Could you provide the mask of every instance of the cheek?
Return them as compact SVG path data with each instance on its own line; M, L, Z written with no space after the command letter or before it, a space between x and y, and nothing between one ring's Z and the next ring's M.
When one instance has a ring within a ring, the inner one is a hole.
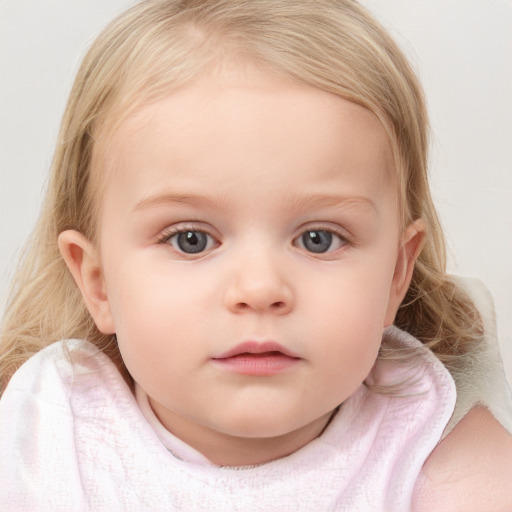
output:
M391 264L384 266L380 263L370 261L367 265L353 266L349 266L325 281L321 289L318 286L310 303L321 305L320 313L326 326L331 325L333 329L347 334L360 332L362 336L378 332L382 332L392 284L394 268ZM311 282L309 289L315 291L315 286Z
M330 331L325 333L324 338L327 342L322 357L322 364L334 378L353 379L359 383L364 379L375 362L381 342L383 329L382 320L373 321L370 312L352 307L338 313L337 320L330 323Z
M125 262L111 268L108 273L107 291L119 346L124 361L131 373L137 373L137 369L143 370L153 368L156 373L164 361L177 367L178 372L180 365L184 366L189 358L194 356L193 349L183 350L184 343L204 332L206 326L203 318L205 309L202 303L204 297L199 282L184 279L179 276L161 272L146 265Z
M384 327L392 273L383 274L369 270L364 273L351 273L351 277L340 275L339 279L330 282L323 293L316 293L311 297L310 312L315 311L316 323L310 334L316 341L317 356L321 356L321 364L325 369L325 380L347 385L354 389L361 383L370 371L377 357Z
M123 260L112 261L109 265L105 265L107 292L111 305L114 319L122 323L139 321L143 323L156 325L170 321L175 316L183 315L183 311L188 309L192 315L197 310L201 299L205 293L204 281L199 273L187 273L184 268L165 262L165 258L153 257L147 257L142 250L142 254L135 254ZM175 328L179 327L180 323L176 323ZM187 319L182 317L183 321Z

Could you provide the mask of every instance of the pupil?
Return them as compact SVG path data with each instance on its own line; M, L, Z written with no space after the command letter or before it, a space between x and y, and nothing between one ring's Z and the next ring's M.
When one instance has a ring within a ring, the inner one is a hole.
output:
M204 251L207 245L207 235L204 233L196 231L186 231L188 232L179 233L177 241L179 247L183 252L188 253L198 253Z
M305 248L311 252L320 253L326 252L330 247L332 243L332 233L325 231L309 231L303 235L302 239Z

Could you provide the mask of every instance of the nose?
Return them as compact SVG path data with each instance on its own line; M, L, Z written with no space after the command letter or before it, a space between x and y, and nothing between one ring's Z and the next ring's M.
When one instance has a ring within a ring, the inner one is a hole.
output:
M285 277L282 269L277 262L270 257L258 257L254 256L239 262L232 270L230 282L225 294L225 306L234 313L254 312L282 315L289 313L294 307L294 294Z

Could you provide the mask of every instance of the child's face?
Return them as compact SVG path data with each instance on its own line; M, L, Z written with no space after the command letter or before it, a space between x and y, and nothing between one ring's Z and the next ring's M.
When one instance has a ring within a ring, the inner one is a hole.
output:
M278 437L296 440L295 449L320 433L333 409L357 389L375 364L383 328L391 323L407 286L411 261L401 235L389 144L385 132L375 116L363 108L331 94L254 72L205 77L153 105L146 105L122 124L106 156L109 169L100 219L100 253L97 257L98 273L90 269L89 306L101 330L116 332L122 357L133 378L146 391L158 416L170 430L203 452L224 442L228 451L231 440ZM235 356L252 348L267 354ZM95 285L104 293L93 294Z

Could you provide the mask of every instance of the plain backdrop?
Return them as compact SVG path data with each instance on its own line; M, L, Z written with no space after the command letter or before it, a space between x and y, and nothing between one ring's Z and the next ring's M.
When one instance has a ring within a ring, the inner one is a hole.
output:
M450 271L479 277L491 291L496 305L499 339L508 377L512 380L512 0L365 0L363 1L388 28L409 56L425 87L431 118L433 136L431 166L432 188L448 240ZM107 21L134 2L127 0L0 0L0 300L2 305L21 247L32 227L38 213L60 120L74 75L86 48Z

